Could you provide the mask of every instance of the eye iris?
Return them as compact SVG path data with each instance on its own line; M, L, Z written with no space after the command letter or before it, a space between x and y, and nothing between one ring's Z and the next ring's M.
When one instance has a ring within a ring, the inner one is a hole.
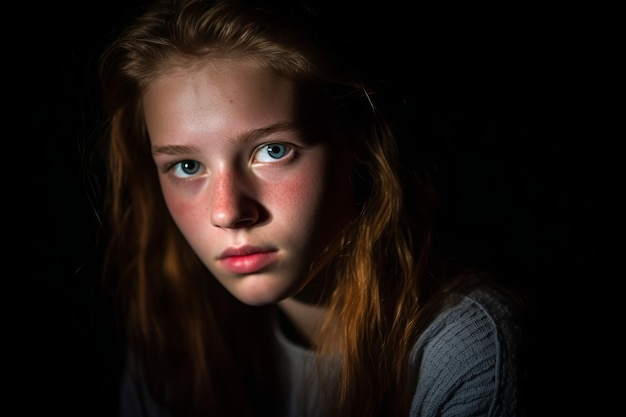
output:
M186 161L182 163L181 162L181 167L184 172L188 174L192 174L196 172L198 169L198 164L192 161Z
M284 153L284 147L281 147L283 146L276 144L272 144L274 145L268 145L267 150L269 155L273 157L277 158L281 157Z

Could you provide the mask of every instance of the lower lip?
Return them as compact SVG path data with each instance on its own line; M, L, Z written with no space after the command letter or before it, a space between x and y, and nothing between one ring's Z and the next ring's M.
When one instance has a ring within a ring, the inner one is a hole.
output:
M220 260L223 267L229 272L237 274L249 274L258 272L274 261L278 253L274 252L264 252L262 253L254 253L243 256L233 256L224 258Z

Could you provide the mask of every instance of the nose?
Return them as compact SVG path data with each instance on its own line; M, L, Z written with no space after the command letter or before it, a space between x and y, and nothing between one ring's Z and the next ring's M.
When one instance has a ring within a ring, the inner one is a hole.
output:
M248 191L250 186L234 172L220 172L215 175L213 179L211 198L211 221L214 226L221 228L231 229L249 227L258 222L260 214L260 209L258 204Z

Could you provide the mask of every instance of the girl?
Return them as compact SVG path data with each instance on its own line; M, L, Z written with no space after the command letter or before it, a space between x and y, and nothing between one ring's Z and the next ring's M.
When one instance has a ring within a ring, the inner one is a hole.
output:
M106 210L111 223L105 273L115 284L129 355L121 387L120 416L514 416L520 414L517 357L519 336L512 304L484 273L447 268L435 257L429 208L432 194L425 180L412 184L400 165L395 125L388 121L383 98L367 84L368 78L322 30L330 25L313 25L315 14L309 8L240 1L202 0L157 0L103 53L100 70L109 122L107 132L109 187Z

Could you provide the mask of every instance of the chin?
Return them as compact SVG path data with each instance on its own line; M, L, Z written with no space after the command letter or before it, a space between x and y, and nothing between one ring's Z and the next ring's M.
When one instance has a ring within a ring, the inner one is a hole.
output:
M290 287L281 285L274 279L266 277L250 276L251 277L238 278L239 282L227 287L230 293L236 298L243 303L250 306L263 306L275 304L293 295Z

